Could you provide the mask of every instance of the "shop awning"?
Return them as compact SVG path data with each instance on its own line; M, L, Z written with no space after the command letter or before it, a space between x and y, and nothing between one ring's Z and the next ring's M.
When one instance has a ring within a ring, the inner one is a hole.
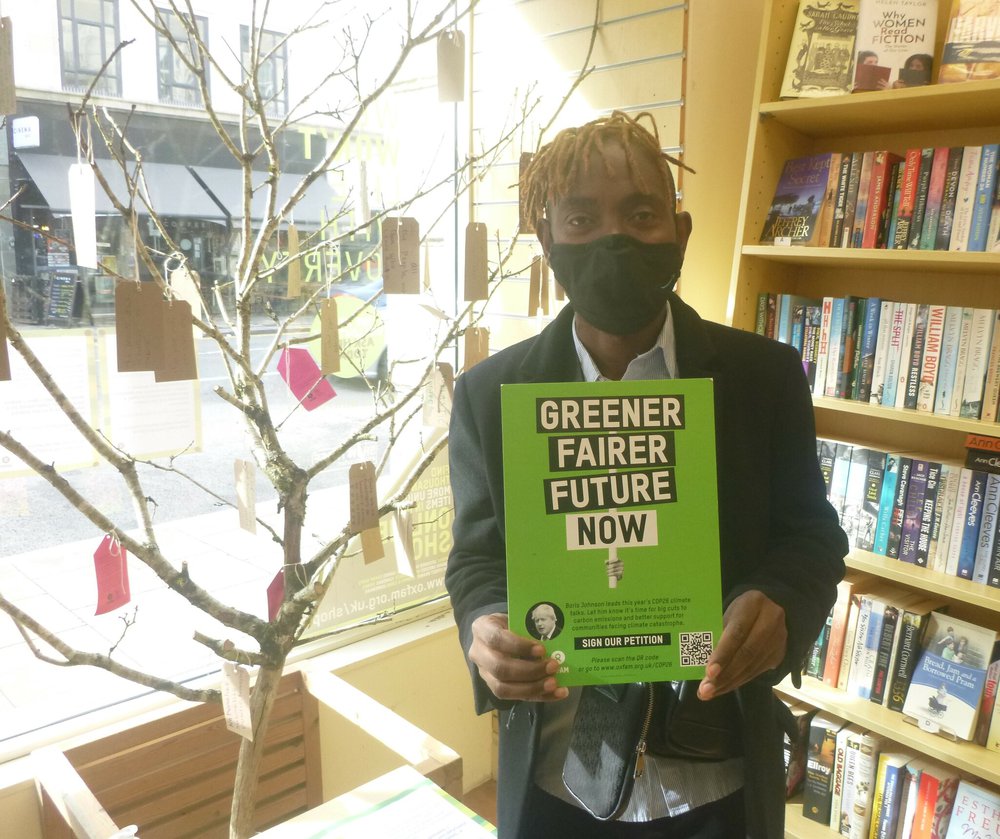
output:
M143 171L150 202L160 216L199 218L209 220L225 220L225 214L193 176L185 165L165 163L143 163ZM77 162L75 157L18 153L20 159L53 212L70 212L68 177L69 166ZM116 197L127 204L128 191L123 173L113 161L97 160L98 166ZM96 195L96 210L98 214L114 213L114 207L102 188L97 184ZM144 209L137 197L137 207L141 213Z
M335 218L340 211L346 198L334 192L323 176L313 183L294 209L294 220L296 224L315 226ZM240 170L198 166L194 170L214 196L229 210L235 223L241 221L243 216L243 176ZM259 222L263 217L266 199L265 192L262 186L266 177L264 172L255 172L253 180L254 191L251 206L251 219ZM280 208L300 182L303 176L292 174L283 174L279 176L276 210Z

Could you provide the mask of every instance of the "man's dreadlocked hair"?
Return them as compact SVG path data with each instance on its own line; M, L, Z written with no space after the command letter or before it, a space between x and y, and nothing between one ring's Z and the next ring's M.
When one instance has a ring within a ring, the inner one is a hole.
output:
M524 219L534 230L545 214L546 205L565 196L581 172L587 173L594 151L604 160L609 175L613 173L603 152L607 141L617 142L624 150L629 173L642 189L649 190L651 185L644 184L637 163L637 154L642 154L656 165L661 178L659 186L667 196L669 206L673 207L676 197L673 179L667 164L672 163L689 171L693 171L675 158L662 152L655 122L650 112L641 112L633 118L617 109L608 116L599 118L579 127L565 129L533 155L519 182ZM644 117L648 118L651 130L639 123Z

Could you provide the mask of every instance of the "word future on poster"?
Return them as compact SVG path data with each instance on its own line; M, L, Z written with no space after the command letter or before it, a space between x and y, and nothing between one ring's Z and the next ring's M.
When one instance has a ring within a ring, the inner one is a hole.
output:
M556 678L561 686L700 678L722 627L713 383L707 379L503 385L502 402L509 622L512 632L540 640L561 665Z

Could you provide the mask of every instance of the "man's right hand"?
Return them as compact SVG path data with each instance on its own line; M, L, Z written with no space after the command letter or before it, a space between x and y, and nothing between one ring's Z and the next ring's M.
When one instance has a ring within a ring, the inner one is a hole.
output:
M478 668L480 675L494 694L502 700L550 701L564 699L568 694L568 688L557 686L555 676L560 663L546 656L544 648L540 643L523 638L510 632L507 614L495 613L481 616L472 623L473 642L469 651L469 658Z

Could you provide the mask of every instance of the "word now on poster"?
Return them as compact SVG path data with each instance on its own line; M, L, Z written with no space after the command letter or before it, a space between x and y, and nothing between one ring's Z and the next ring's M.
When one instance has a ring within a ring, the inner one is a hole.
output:
M707 659L721 633L722 619L713 384L708 378L673 380L503 385L502 405L509 623L513 632L542 641L548 654L560 661L557 680L561 686L702 678Z

